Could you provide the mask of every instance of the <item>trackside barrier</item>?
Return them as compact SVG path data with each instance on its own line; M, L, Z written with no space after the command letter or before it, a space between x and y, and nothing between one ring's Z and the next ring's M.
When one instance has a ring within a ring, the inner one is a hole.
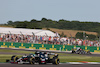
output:
M67 51L71 51L73 47L80 47L85 50L90 50L90 52L100 52L100 47L90 46L83 46L69 45L60 45L46 44L40 44L26 43L22 43L8 42L0 42L0 47L9 48L19 48L23 49L27 48L31 49L35 49L48 50L54 50Z

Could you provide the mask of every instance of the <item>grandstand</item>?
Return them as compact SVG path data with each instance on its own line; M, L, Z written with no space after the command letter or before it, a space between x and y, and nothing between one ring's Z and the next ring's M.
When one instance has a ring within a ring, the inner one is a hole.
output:
M30 29L16 28L10 28L0 27L0 42L15 42L28 43L43 44L56 44L60 45L58 44L65 45L76 45L83 46L81 45L88 46L100 46L100 42L98 41L91 41L87 39L83 40L84 39L73 38L65 37L61 37L56 33L51 32L53 31L38 29Z

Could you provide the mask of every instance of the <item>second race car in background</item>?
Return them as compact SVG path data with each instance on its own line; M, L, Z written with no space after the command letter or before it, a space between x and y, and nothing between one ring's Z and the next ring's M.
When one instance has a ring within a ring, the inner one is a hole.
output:
M79 47L76 47L72 49L72 53L81 54L91 54L89 50L83 50L83 49Z

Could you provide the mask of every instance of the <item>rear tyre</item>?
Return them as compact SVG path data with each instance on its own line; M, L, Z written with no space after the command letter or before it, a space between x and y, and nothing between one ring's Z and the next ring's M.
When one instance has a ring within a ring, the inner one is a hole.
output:
M14 61L14 59L15 55L11 57L11 60Z
M34 58L29 58L29 62L30 64L34 64L35 62Z
M14 55L14 56L11 57L11 60L14 62L18 60L19 58L18 57Z
M74 49L73 51L72 49L72 53L75 53Z

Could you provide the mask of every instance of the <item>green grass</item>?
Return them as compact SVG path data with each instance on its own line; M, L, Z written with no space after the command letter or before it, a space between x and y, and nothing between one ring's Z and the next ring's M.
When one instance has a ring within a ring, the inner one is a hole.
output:
M33 51L29 51L19 50L10 50L4 49L0 49L0 52L12 53L27 53L25 54L29 53L27 54L31 53L35 53Z
M96 57L84 56L59 56L61 62L77 62L82 61L95 62L100 62L100 57Z
M82 61L95 62L100 62L100 57L94 56L89 56L83 55L73 54L59 53L58 52L59 56L60 62L77 62ZM16 50L10 50L4 49L0 49L0 52L3 52L10 53L8 52L13 53L25 53L23 54L35 53L32 51L24 51L20 50L22 51ZM12 55L10 54L0 54L0 62L6 62L6 59L10 59L13 54ZM20 58L22 55L18 54L20 55L16 55Z

